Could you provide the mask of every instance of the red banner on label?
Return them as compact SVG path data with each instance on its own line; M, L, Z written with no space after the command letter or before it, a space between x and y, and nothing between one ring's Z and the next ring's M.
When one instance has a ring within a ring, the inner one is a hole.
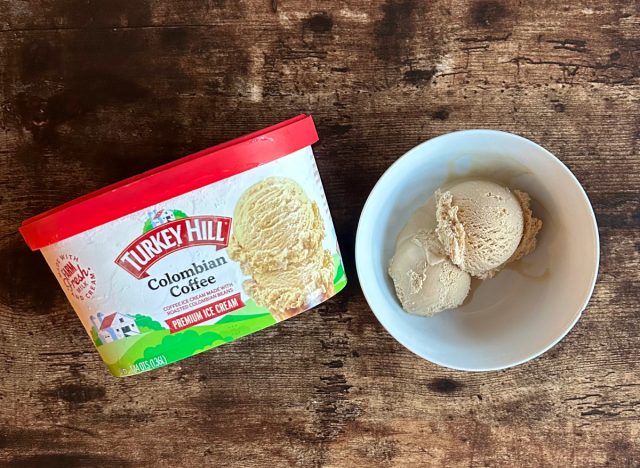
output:
M209 304L192 311L171 318L165 321L169 327L171 333L175 333L201 323L226 314L241 308L245 306L240 297L240 293L238 293L218 301Z
M178 250L199 245L215 245L217 250L228 246L232 218L215 216L191 216L162 224L138 237L125 248L115 260L116 264L138 279L149 277L147 270L160 259Z

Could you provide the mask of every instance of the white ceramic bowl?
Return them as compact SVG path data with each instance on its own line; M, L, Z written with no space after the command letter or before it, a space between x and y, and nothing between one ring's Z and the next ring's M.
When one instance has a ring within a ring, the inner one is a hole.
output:
M382 325L405 347L433 363L460 370L481 371L495 370L521 364L543 353L563 338L578 320L593 291L599 263L599 241L596 220L588 198L577 179L553 154L525 138L504 132L485 130L468 130L443 135L425 142L409 151L389 168L374 187L362 211L356 238L356 265L361 286L368 303ZM402 310L387 272L399 233L413 213L445 182L469 176L498 180L508 183L509 187L523 190L531 194L533 213L544 221L536 250L492 279L480 283L462 307L426 318L409 315Z

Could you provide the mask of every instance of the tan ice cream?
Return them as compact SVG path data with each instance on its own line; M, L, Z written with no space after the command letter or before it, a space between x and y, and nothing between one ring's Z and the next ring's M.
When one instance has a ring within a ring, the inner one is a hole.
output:
M245 190L234 209L233 231L228 248L229 255L234 260L240 262L244 273L250 275L261 272L287 269L290 263L299 263L304 261L315 253L321 246L325 231L323 222L317 203L309 199L300 185L291 179L283 177L269 177Z
M445 192L436 191L436 200L437 234L444 247L445 251L453 263L473 276L485 279L492 277L506 263L513 257L523 237L525 220L519 198L508 189L492 182L484 181L467 181L454 186ZM536 233L539 228L527 230L530 236L534 229ZM531 216L527 203L528 215Z
M289 264L289 269L263 273L255 273L252 279L245 281L243 286L248 295L252 297L257 304L268 308L277 319L283 319L307 309L309 302L320 302L332 293L333 287L334 268L332 256L328 250L317 250L313 257L300 264Z
M430 316L447 309L455 308L462 304L470 290L470 275L457 267L447 258L434 231L419 231L416 235L406 240L399 245L390 264L389 273L394 283L396 294L401 303L404 310L415 315Z
M446 309L455 308L463 303L470 290L471 275L483 279L491 278L507 264L517 260L534 250L536 246L536 237L542 225L542 221L534 217L530 205L529 194L516 190L512 191L492 182L475 180L459 183L444 191L437 190L433 198L417 211L401 233L395 254L390 263L389 273L393 280L397 296L404 310L415 315L429 316ZM435 230L430 227L435 220Z
M325 234L324 224L317 203L309 199L301 186L292 179L281 177L269 177L247 189L240 198L234 210L233 229L228 248L230 258L240 263L243 273L252 277L243 284L246 293L253 298L257 305L268 308L274 317L283 319L296 314L323 300L332 293L334 270L333 259L329 250L323 249L322 244Z

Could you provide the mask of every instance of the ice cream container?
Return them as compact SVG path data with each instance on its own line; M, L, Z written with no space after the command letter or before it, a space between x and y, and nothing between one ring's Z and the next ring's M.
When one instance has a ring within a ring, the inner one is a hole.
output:
M19 229L30 248L41 251L105 363L113 375L121 377L149 371L243 337L312 308L339 292L347 283L333 224L311 147L318 139L312 117L301 115L287 121L175 161L84 196L25 221Z

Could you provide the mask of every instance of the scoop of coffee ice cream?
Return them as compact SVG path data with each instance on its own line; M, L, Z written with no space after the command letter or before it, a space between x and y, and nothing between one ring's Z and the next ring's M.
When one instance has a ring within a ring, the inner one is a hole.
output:
M293 180L285 177L269 177L252 186L243 193L234 210L233 229L228 248L230 258L239 262L244 273L248 275L264 272L286 269L290 263L301 263L314 254L321 246L324 235L324 224L317 204L308 197L301 186Z
M240 263L243 273L251 277L242 283L245 291L257 305L268 309L276 319L281 320L307 309L319 303L332 293L335 269L330 251L321 246L325 235L324 224L317 204L309 198L298 183L286 177L269 177L248 188L240 198L234 210L233 229L228 248L230 258Z
M519 199L508 189L492 182L484 181L467 181L456 185L444 192L436 192L437 235L443 245L445 251L453 263L473 276L484 279L492 277L515 253L523 237L524 225L523 211Z
M389 274L393 280L397 296L404 310L415 315L430 316L447 309L455 308L463 303L470 290L470 275L453 264L447 257L434 231L419 231L416 235L406 240L399 245L390 263Z

